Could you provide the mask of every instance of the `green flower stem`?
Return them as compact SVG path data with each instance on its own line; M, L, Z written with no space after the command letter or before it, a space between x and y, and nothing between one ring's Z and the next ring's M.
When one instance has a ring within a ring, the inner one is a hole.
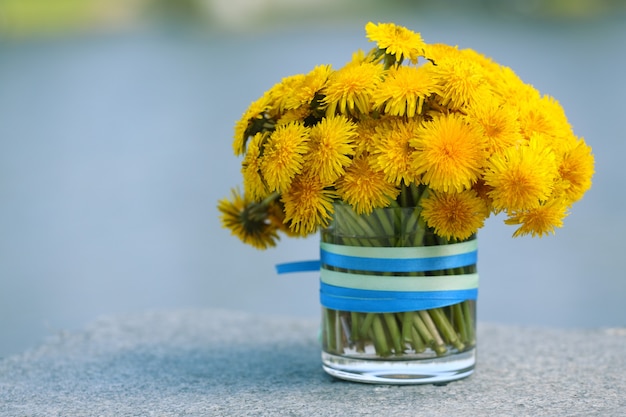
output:
M413 327L412 321L412 317L411 312L405 312L403 313L398 313L402 318L402 338L404 341L411 342L412 340L412 333L411 331Z
M461 303L457 303L451 306L453 320L457 328L460 335L461 340L465 343L469 343L469 336L467 327Z
M384 357L388 356L391 354L383 325L380 314L375 314L374 317L371 328L372 336L376 351L379 356Z
M382 233L379 233L379 235L385 237L385 241L386 245L392 247L396 246L395 237L399 234L395 232L394 226L389 217L383 212L377 211L373 213L380 223Z
M429 314L427 310L422 310L418 312L423 322L430 332L434 340L433 351L434 349L437 354L441 355L447 352L447 347L446 349L445 343L438 330L435 324Z
M342 236L343 243L353 246L368 246L366 245L362 245L360 239L351 237L351 235L361 235L365 232L360 228L358 223L350 213L347 213L343 206L337 206L335 213L336 216L335 227L337 227L336 234ZM344 232L344 229L351 232L349 233Z
M412 329L411 327L411 339L413 348L413 350L414 348L416 353L422 353L426 350L426 346L424 342L415 328L414 326Z
M471 310L470 300L467 300L462 303L462 307L464 315L465 322L465 326L467 329L468 334L467 343L474 346L476 339L473 318L474 314Z
M351 236L363 236L364 230L360 228L355 216L347 209L349 208L342 205L335 205L335 220L334 225L336 234L346 241L353 242L349 244L358 246L359 239L350 237Z
M416 227L416 231L415 236L413 242L413 246L424 246L424 241L426 230L426 226L425 222L422 217L423 216L419 216L418 222L418 226Z
M360 313L356 312L350 312L351 322L350 329L351 331L350 338L353 342L356 341L360 340L359 326L360 318Z
M421 210L422 209L415 208L411 214L411 216L407 219L405 224L403 226L403 230L407 230L408 231L412 230L416 230L419 221Z
M410 343L412 347L416 353L420 353L425 350L425 346L419 334L413 325L413 312L406 312L402 313L398 313L402 315L402 326L403 340Z
M376 315L376 313L366 313L365 319L363 321L361 325L360 332L361 335L367 335L372 325L374 319Z
M362 332L361 329L361 325L364 321L367 315L366 313L357 313L351 312L352 316L357 320L352 322L352 328L354 335L352 338L352 341L355 345L357 352L365 352L365 342L367 337L368 331Z
M336 317L335 311L330 309L324 308L325 334L324 333L325 341L325 345L329 348L331 352L336 353L341 353L341 351L337 345L335 326L336 324Z
M411 203L409 202L409 198L410 196L407 187L406 187L403 182L402 187L400 194L400 206L403 207L410 207Z
M435 345L435 340L433 336L421 318L419 312L411 312L413 324L414 327L417 331L426 345L431 346Z
M363 230L362 236L370 236L373 238L380 236L379 232L373 229L373 227L371 223L367 221L367 219L362 216L351 216L354 224L358 229ZM363 246L375 246L371 243ZM363 241L370 242L369 237Z
M395 317L395 314L391 313L382 313L383 317L388 330L393 348L396 355L401 355L404 351L403 343L403 339Z
M443 311L439 308L438 308L428 310L430 316L445 339L448 344L452 344L454 346L460 351L464 349L464 346L462 342L458 340L456 332L450 323Z
M417 331L414 327L411 327L411 344L416 353L420 353L424 352L426 348L422 340Z

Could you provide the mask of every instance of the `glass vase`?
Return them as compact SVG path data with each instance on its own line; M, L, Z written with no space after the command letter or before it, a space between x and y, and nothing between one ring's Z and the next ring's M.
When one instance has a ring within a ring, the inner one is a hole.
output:
M419 207L395 207L375 209L368 215L359 215L347 204L335 203L334 217L328 227L321 231L321 250L322 356L323 368L328 374L341 379L369 383L398 384L444 383L466 377L473 372L476 360L476 302L478 279L476 271L477 242L475 236L463 241L449 241L438 236L423 223Z

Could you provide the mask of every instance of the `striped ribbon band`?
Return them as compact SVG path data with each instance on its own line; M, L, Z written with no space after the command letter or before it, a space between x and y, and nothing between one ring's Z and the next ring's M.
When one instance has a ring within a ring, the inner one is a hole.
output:
M321 242L320 247L320 252L322 267L328 266L353 270L379 272L422 272L456 268L477 264L477 239L455 244L418 247L369 247L349 246L332 244Z
M400 276L393 273L439 271L475 265L477 261L477 239L454 244L420 247L362 247L331 244L322 242L320 246L320 261L307 261L276 265L278 273L284 273L320 270L320 302L325 307L336 310L378 313L412 311L442 307L477 298L478 290L478 273L419 276Z

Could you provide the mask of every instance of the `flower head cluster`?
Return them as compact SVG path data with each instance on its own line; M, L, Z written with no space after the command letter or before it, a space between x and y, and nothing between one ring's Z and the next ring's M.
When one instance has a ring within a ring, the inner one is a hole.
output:
M333 69L328 65L318 66L308 73L285 78L252 103L235 126L234 153L242 156L243 194L234 193L233 198L220 201L222 222L244 241L258 247L274 246L279 231L291 236L306 236L327 225L333 214L333 203L339 201L350 204L357 213L369 213L376 208L412 204L419 207L424 221L440 236L447 239L465 239L476 232L491 213L505 213L505 223L519 226L513 236L529 234L543 236L560 226L570 207L590 188L595 163L590 147L573 133L562 108L554 98L543 95L517 77L513 71L470 49L462 49L442 44L426 44L419 34L391 23L367 23L366 36L377 45L367 53L358 50L344 67Z

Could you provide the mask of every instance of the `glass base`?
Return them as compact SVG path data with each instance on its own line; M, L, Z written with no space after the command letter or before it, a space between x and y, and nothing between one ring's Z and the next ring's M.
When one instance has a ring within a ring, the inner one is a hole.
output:
M467 377L473 373L476 360L476 348L464 352L430 359L403 360L363 359L333 355L322 351L322 361L324 371L337 378L357 382L377 384L390 384L399 385L445 383Z

